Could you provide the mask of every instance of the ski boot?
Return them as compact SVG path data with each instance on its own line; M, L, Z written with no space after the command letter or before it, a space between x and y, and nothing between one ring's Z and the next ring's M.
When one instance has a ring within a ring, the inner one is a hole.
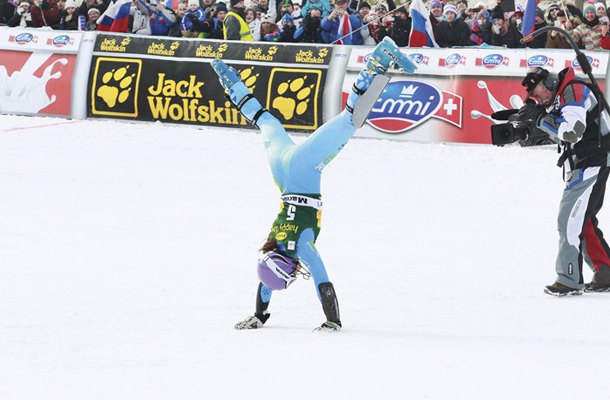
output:
M607 264L602 264L594 275L592 281L585 284L585 288L584 291L588 293L595 292L610 292L610 268Z
M341 323L338 323L330 321L325 321L321 326L314 329L314 332L319 332L332 333L337 332L341 330Z
M241 80L240 74L233 68L228 66L220 59L216 57L211 64L214 70L218 75L221 84L227 93L229 99L245 117L248 120L255 126L259 117L266 111Z
M376 46L367 63L367 69L373 73L384 73L392 66L402 72L412 73L418 68L409 57L403 54L392 39L388 35Z
M397 66L400 71L405 71L412 74L416 68L415 64L408 57L401 53L393 40L389 37L385 37L377 46L370 56L366 66L359 74L346 103L346 109L352 113L352 124L357 128L362 127L375 104L389 82L390 78L385 76L385 72L393 66Z
M321 326L314 329L314 332L339 332L342 326L340 320L339 307L333 284L330 282L326 282L318 285L318 289L320 296L324 313L327 319Z

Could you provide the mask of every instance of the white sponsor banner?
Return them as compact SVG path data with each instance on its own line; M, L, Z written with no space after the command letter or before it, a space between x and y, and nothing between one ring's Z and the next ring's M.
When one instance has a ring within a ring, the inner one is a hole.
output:
M65 53L77 53L82 39L82 32L74 31L56 31L43 29L25 28L12 28L4 27L0 29L0 49L24 51L49 50L49 51Z

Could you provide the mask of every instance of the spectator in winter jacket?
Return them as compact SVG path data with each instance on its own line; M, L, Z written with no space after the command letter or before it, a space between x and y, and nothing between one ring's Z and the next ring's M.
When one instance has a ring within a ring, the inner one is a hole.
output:
M10 27L32 27L32 22L30 10L31 6L30 2L27 0L21 0L12 17L7 24Z
M231 7L224 20L224 26L223 30L224 34L224 39L228 40L253 41L253 37L248 24L245 21L245 7L244 0L230 0Z
M383 22L379 30L379 34L378 38L380 42L384 37L389 36L393 39L397 46L402 47L408 46L412 22L405 7L401 6L395 10L392 23L390 28L384 23ZM388 20L388 16L386 16L384 22Z
M87 21L85 24L85 30L89 30L93 31L97 30L98 25L98 21L101 15L101 11L94 7L88 9L88 12L87 17L88 15Z
M430 14L429 18L431 23L433 27L435 26L442 21L443 21L443 2L442 4L440 0L431 0L429 7L430 7Z
M486 9L482 9L478 14L476 19L473 19L472 23L470 40L476 45L487 44L491 44L492 26L493 26L489 20L484 15L487 11Z
M170 27L177 23L177 17L174 11L165 7L164 3L158 2L155 4L148 3L143 0L134 0L134 2L141 12L148 17L151 33L151 35L158 36L168 36L169 30Z
M178 5L175 11L176 17L176 23L169 28L168 36L173 37L183 37L184 35L181 29L182 24L182 20L188 10L188 5L186 1L181 1ZM183 32L188 32L187 30Z
M533 39L529 42L525 44L526 47L531 48L545 48L547 39L547 32L540 34ZM548 25L544 17L544 12L538 7L536 7L534 31L544 28Z
M252 33L254 41L260 41L261 37L260 34L260 30L261 20L257 18L256 11L254 8L250 8L246 9L246 15L245 20L248 24Z
M322 18L326 18L332 11L333 8L328 0L306 0L305 5L301 9L301 15L304 17L308 15L312 8L316 8L320 10L322 14Z
M85 22L85 17L81 15L76 3L75 0L67 0L64 9L60 11L61 17L59 24L54 27L54 29L63 30L81 30L81 23L83 29Z
M571 45L567 38L562 34L556 31L550 31L547 35L546 48L551 48L572 49ZM565 31L572 30L575 23L571 20L567 18L565 13L562 9L555 14L556 19L556 23L558 23L560 28Z
M519 42L523 36L520 32L515 23L509 23L507 16L502 9L499 4L490 13L495 24L492 29L491 39L489 45L511 48L519 48L524 46Z
M357 10L355 14L362 22L366 16L371 12L371 7L369 3L364 1L362 1L357 3L358 5Z
M37 28L40 27L52 27L58 24L61 18L58 6L55 0L37 0L30 8L31 15L32 19L32 26Z
M224 39L224 23L227 13L227 9L225 3L218 3L218 4L209 8L210 12L209 17L203 22L199 21L194 14L187 14L186 16L192 24L196 32L201 33L196 37L203 38Z
M261 41L268 41L275 42L279 41L281 33L280 34L279 29L275 21L274 15L264 15L261 20Z
M202 22L206 22L206 15L203 9L199 5L199 0L188 0L187 4L188 9L185 15L182 19L180 23L180 30L185 31L195 32L196 30L192 23L190 18L186 17L189 15L194 15L198 21Z
M322 19L321 24L321 28L329 32L329 43L335 44L356 45L362 45L363 41L359 29L362 25L361 21L350 12L348 5L347 0L335 0L335 8L327 17Z
M0 0L0 24L8 24L8 23L13 17L16 12L16 7L7 0ZM21 4L20 2L17 4Z
M324 32L320 25L322 17L321 16L322 11L317 8L311 8L308 15L306 15L300 28L295 34L296 36L296 40L300 42L313 43L326 43L324 36Z
M601 42L602 38L607 36L608 30L608 25L603 25L597 15L595 7L593 2L587 2L584 6L583 10L584 12L584 21L577 27L572 30L567 31L577 43L580 39L585 50L598 50L602 49Z
M83 0L79 8L81 15L88 15L89 9L94 8L98 10L101 16L105 12L107 8L107 4L102 0ZM58 0L58 4L62 10L60 1L65 3L65 0Z
M447 4L443 9L444 20L437 24L434 28L434 33L437 44L441 47L468 46L471 45L470 37L471 31L467 24L458 15L456 7L452 4Z
M363 26L366 27L362 29L363 44L369 46L374 46L379 43L379 32L381 26L379 22L378 15L374 12L370 12L364 17L363 22Z

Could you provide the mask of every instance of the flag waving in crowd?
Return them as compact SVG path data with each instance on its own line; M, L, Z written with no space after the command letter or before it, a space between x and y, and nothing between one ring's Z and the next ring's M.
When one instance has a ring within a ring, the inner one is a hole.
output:
M531 34L534 30L536 13L536 8L540 0L527 0L526 4L525 9L521 31L522 35L527 35Z
M97 31L123 32L128 32L130 11L132 0L117 0L116 2L111 4L103 15L99 18Z
M422 0L414 0L411 5L410 10L411 12L412 24L409 41L409 47L439 47L435 40L433 29L429 17L429 13Z

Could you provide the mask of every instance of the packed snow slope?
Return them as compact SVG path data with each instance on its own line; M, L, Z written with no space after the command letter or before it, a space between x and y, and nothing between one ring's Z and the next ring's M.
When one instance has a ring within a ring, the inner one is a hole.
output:
M4 115L0 130L0 399L122 400L259 399L610 399L606 383L610 346L610 294L591 294L570 298L548 298L541 290L555 279L554 263L557 248L556 213L564 185L554 149L430 144L354 139L323 172L323 228L316 244L338 293L344 329L336 334L311 333L325 320L312 281L299 280L286 291L273 293L270 319L261 331L235 331L232 325L254 312L257 253L279 209L279 192L271 177L260 134L250 131L99 121L74 121ZM610 232L610 205L600 213L600 226ZM585 280L592 278L586 267Z

